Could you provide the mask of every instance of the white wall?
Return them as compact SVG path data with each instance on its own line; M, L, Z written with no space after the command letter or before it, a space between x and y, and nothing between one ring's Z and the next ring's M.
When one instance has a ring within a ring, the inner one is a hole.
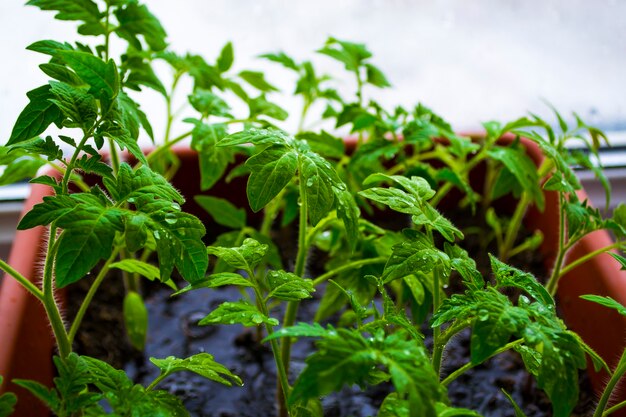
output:
M285 73L254 58L257 54L282 49L300 59L312 57L328 35L366 43L375 55L375 63L383 69L394 86L393 90L376 92L384 103L409 105L422 101L452 121L458 130L477 129L481 120L515 118L530 110L547 116L548 112L541 99L546 98L565 113L573 111L606 128L626 128L626 2L606 0L541 0L524 1L502 0L463 1L390 0L318 0L314 1L274 0L146 0L147 5L162 21L174 50L201 53L212 60L226 41L234 41L237 67L272 68L269 78L279 85L290 85ZM54 21L50 12L42 12L13 0L1 0L0 5L0 50L2 54L0 69L0 141L6 140L16 117L26 103L25 92L47 81L37 67L46 57L23 49L38 39L75 40L74 23ZM314 59L323 68L332 72L340 70L340 66L321 56ZM143 103L148 111L162 115L162 103Z

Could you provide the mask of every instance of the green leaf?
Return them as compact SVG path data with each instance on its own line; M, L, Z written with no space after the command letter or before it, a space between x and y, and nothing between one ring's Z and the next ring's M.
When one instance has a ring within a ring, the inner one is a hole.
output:
M204 195L199 195L194 197L194 200L204 209L205 209L218 224L235 229L239 229L246 226L246 211L242 208L238 208L228 201L228 200L216 197Z
M118 123L127 131L130 138L136 141L139 136L139 128L141 125L150 138L154 140L154 136L152 128L144 112L140 109L139 104L130 98L127 94L122 91L121 90L116 99L116 103L118 111L116 115ZM130 144L133 148L133 153L137 158L141 160L141 158L136 156L137 151L134 145Z
M27 390L46 405L49 408L54 411L60 409L60 405L61 401L55 389L51 389L44 385L35 381L29 380L17 379L13 379L12 382L17 385Z
M216 63L217 67L220 72L225 72L229 70L233 64L234 58L233 46L231 42L227 42L222 49Z
M275 103L268 101L263 93L262 95L255 98L251 98L247 100L249 108L249 118L254 119L264 115L274 119L283 121L287 119L289 115L287 111ZM258 120L266 124L270 124L260 119Z
M503 393L507 398L514 408L515 413L515 417L527 417L525 413L523 411L518 405L513 398L506 390L502 389L501 390Z
M207 117L211 115L222 117L232 118L229 105L221 98L208 90L201 89L197 89L193 94L189 96L189 101L194 108L201 113L203 117Z
M331 37L327 41L325 46L316 52L324 54L343 63L348 71L357 71L363 61L371 57L372 55L367 49L364 44L355 43L339 40Z
M313 281L309 279L304 279L292 273L279 270L275 271L269 271L267 275L270 291L267 298L274 298L285 301L296 301L307 298L311 298L314 291Z
M254 284L239 274L231 272L220 272L209 275L206 279L199 281L180 290L172 295L178 295L193 290L201 288L214 288L229 285L233 285L241 287L253 287Z
M6 392L0 395L0 417L8 417L13 413L15 404L17 403L17 398L14 393ZM3 379L0 375L0 386L2 386Z
M345 186L337 174L326 160L314 152L305 152L300 155L299 161L300 163L299 169L301 170L299 174L300 180L305 182L305 186L307 203L307 209L311 225L315 226L320 220L324 218L334 205L334 198L333 186L342 190Z
M163 84L154 71L148 60L143 57L141 53L133 53L130 49L126 55L126 60L123 60L122 68L127 70L129 74L125 77L124 86L137 91L141 91L141 86L145 86L150 88L166 97L168 94Z
M58 55L84 82L90 86L88 93L100 100L105 111L108 110L113 100L117 95L119 91L119 75L114 61L110 60L106 62L99 58L89 53L77 51L59 51Z
M55 56L58 51L67 50L74 50L71 44L66 42L62 43L52 40L41 40L33 43L26 47L25 49L48 55Z
M77 127L87 131L93 126L97 118L98 110L95 98L83 89L74 87L66 83L50 81L52 95L56 97L49 100L58 107L69 121L65 121L64 125L68 127Z
M47 225L63 216L75 208L77 202L72 198L66 195L59 195L55 196L47 196L43 198L43 202L35 205L21 220L17 227L18 230L24 230L39 226Z
M90 0L78 0L74 1L54 0L30 0L25 4L35 6L45 11L57 11L55 18L59 20L74 21L80 21L85 22L78 27L78 33L85 35L101 35L105 33L105 28L101 21L104 16L99 10L97 4Z
M532 274L524 272L518 269L505 264L489 253L492 270L495 276L498 286L509 286L518 288L523 290L533 297L537 301L546 307L550 309L554 308L555 304L552 297L542 284L538 282L536 278Z
M294 175L298 165L298 156L296 152L280 145L273 145L250 158L246 161L246 165L251 171L247 186L247 193L251 208L254 212L258 212L264 207L290 182Z
M207 252L212 255L214 255L228 263L231 266L237 269L242 269L250 273L251 273L258 264L262 261L268 250L268 245L262 244L255 240L250 238L246 238L240 247L227 248L225 247L211 246L207 248Z
M262 129L252 128L232 134L220 140L217 146L220 147L225 147L238 145L242 145L247 143L251 143L255 145L263 145L268 144L285 145L293 143L294 140L291 136L284 132L276 129Z
M267 92L278 91L278 89L269 83L265 79L265 74L261 72L251 71L246 71L239 72L239 77L246 81L250 85L263 92Z
M0 186L12 184L25 179L29 179L36 176L38 171L46 163L42 159L30 156L25 152L20 149L11 149L0 145L0 165L4 165L4 169L0 177Z
M142 297L141 295L134 291L130 291L125 294L123 305L123 313L126 330L131 344L135 349L142 351L144 350L147 335L148 321L148 312Z
M265 323L271 326L275 326L279 324L278 320L268 317L259 311L257 307L244 301L236 302L224 302L216 309L204 318L198 322L199 325L219 324L241 324L247 327L254 327Z
M326 158L341 159L345 154L345 146L342 140L324 131L320 133L308 132L299 133L296 137L299 140L306 142L314 152Z
M216 146L218 142L227 135L227 127L223 124L205 124L198 121L191 121L196 124L192 132L192 140L191 144L192 148L199 152L200 171L201 179L201 188L203 191L210 188L221 178L229 164L234 161L232 149Z
M30 139L44 132L51 123L55 123L60 128L63 117L61 110L50 100L56 97L52 94L50 85L44 85L28 92L29 103L20 114L13 128L7 145L13 145Z
M300 70L298 66L294 60L283 52L282 51L277 53L269 53L260 55L261 58L264 58L269 60L280 64L287 68L296 71Z
M365 64L367 78L366 79L368 83L380 88L390 87L391 85L385 76L380 69L371 64Z
M55 272L57 287L62 288L82 278L101 260L107 259L111 254L116 231L123 231L122 214L120 210L96 205L78 204L74 210L68 212L57 220L57 225L64 230L59 238L55 266Z
M510 339L528 319L523 310L511 304L507 297L495 291L479 292L479 302L477 306L477 316L472 328L471 344L470 348L471 360L473 364L480 364L491 356L500 348L509 342Z
M159 268L155 267L155 266L137 259L123 259L123 260L110 264L110 268L115 268L133 274L138 274L152 281L160 280L160 273ZM171 280L169 280L164 283L174 290L177 290L176 284Z
M436 405L437 417L483 417L478 413L468 409L451 407L446 404L442 403L437 403Z
M309 323L301 322L289 327L279 329L272 334L267 336L263 341L264 343L270 340L285 337L291 337L295 338L304 337L323 337L335 331L330 324L327 330L318 323Z
M385 283L402 278L417 272L427 273L431 272L434 268L439 266L449 270L449 259L447 255L433 246L425 236L419 233L413 233L409 240L400 243L392 247L392 254L386 264L382 277Z
M143 50L142 46L138 36L142 36L150 48L154 51L161 51L165 49L167 45L166 40L166 33L159 21L148 9L145 5L141 5L135 1L130 1L122 8L117 8L114 13L120 25L115 30L116 34L130 43L136 50Z
M111 179L104 179L104 183L111 196L116 200L118 204L127 201L133 203L138 199L144 197L158 197L163 199L181 204L185 201L182 195L161 175L146 166L142 166L135 171L129 164L123 162L120 166L115 180Z
M529 193L539 210L542 212L545 206L545 201L541 187L540 180L537 173L537 168L533 161L530 159L522 149L513 147L502 147L498 146L493 148L488 152L490 157L501 162L515 177L522 188Z
M476 262L471 258L469 256L467 252L459 246L455 245L453 246L446 242L444 245L444 250L450 259L452 269L456 270L461 276L466 287L471 290L479 290L484 288L485 282L482 275L478 270L476 266Z
M591 301L601 305L612 309L616 311L620 314L626 316L626 309L623 305L612 298L607 296L601 296L589 294L587 295L583 295L579 297L585 300ZM618 255L611 254L617 257Z
M240 386L244 384L239 377L233 374L224 366L215 361L213 356L207 353L200 353L184 359L181 359L170 356L164 359L150 358L150 361L159 368L162 376L168 376L176 372L185 371L189 371L211 380L230 386L234 383Z
M377 332L373 338L365 339L357 330L339 329L330 329L324 337L316 342L317 351L307 358L305 368L296 381L289 399L290 404L310 398L316 398L341 389L345 385L357 384L364 386L367 381L375 377L378 365L386 368L397 391L408 398L411 417L435 417L434 405L441 396L438 380L428 358L423 344L419 344L412 338L407 340L402 332L393 334L385 338L382 332Z
M340 189L333 186L333 189L337 203L337 215L342 221L345 227L348 241L351 248L353 251L355 249L358 242L360 233L358 224L360 216L360 210L351 193L345 189Z

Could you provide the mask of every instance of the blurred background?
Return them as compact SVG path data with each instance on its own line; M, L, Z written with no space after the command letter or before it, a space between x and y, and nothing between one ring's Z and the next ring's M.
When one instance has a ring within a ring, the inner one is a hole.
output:
M572 112L607 132L615 147L602 153L603 162L612 168L607 172L613 183L616 201L626 201L626 0L482 0L478 1L374 0L144 0L148 7L161 21L168 34L171 48L178 53L193 52L213 61L225 43L232 40L235 50L235 69L254 69L268 71L267 79L279 87L293 88L292 76L279 66L256 58L259 54L283 50L298 60L311 59L321 71L339 75L340 90L352 91L351 78L345 78L340 64L313 52L331 35L340 39L365 43L374 55L373 61L387 76L393 88L382 90L371 89L366 92L388 107L397 105L410 106L422 102L444 117L460 132L473 132L481 129L481 122L495 119L505 121L533 112L556 122L544 101L551 103L570 121ZM19 113L27 103L25 92L48 81L37 67L46 58L23 48L39 39L77 40L74 22L55 21L51 12L44 13L19 1L5 0L0 3L0 41L2 56L0 71L0 141L6 141ZM158 117L165 114L162 102L157 94L141 102L143 110ZM593 199L597 198L593 183L586 172L580 172ZM14 190L3 198L18 202L25 190ZM300 108L300 101L287 99L280 105ZM155 124L157 137L164 128Z

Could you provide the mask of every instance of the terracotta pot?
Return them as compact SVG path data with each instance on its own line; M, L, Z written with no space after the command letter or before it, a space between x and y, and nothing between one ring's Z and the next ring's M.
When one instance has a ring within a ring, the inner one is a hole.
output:
M626 338L626 318L608 309L578 298L583 294L609 295L626 306L626 273L620 270L617 262L608 255L601 255L569 272L560 282L558 300L563 317L570 328L575 331L613 367L616 363L624 347ZM51 386L53 370L50 358L54 351L50 328L46 321L44 312L37 300L20 287L11 277L5 277L0 286L0 372L8 381L14 378L29 378ZM17 233L9 260L9 264L36 283L39 279L45 228L36 228ZM541 250L545 257L547 269L551 267L557 246L558 218L555 193L547 192L546 197L546 208L543 214L531 209L524 222L532 229L540 229L545 235ZM200 193L197 154L187 149L177 151L182 164L173 184L189 199L183 209L204 216L203 211L193 202L192 197ZM11 384L6 384L3 388L17 393L19 399L15 416L20 417L46 416L46 411L32 395ZM571 252L568 260L576 259L582 255L608 245L611 241L609 235L602 231L585 237ZM212 190L212 194L223 195L237 199L236 204L247 207L245 192L245 180L240 178L229 184L218 184ZM25 203L24 213L51 191L46 186L34 185L30 196ZM594 372L590 366L590 374L595 391L601 391L607 379L605 374ZM538 163L542 154L533 143L527 143L528 153ZM219 233L218 226L207 226L207 234ZM612 415L626 417L626 409ZM622 393L620 398L625 399L626 395Z

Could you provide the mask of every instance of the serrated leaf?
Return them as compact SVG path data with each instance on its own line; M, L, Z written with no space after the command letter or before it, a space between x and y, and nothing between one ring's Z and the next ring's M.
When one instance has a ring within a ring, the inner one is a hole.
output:
M320 133L308 132L299 133L296 138L307 143L314 152L326 158L330 158L339 159L343 157L345 153L345 146L342 140L324 131Z
M136 141L139 137L139 128L142 127L151 139L155 139L152 128L145 114L140 108L139 104L132 99L121 90L116 99L117 111L118 109L117 120L124 128L132 140ZM135 145L129 144L134 149L128 148L136 156L137 151L134 146Z
M215 361L213 356L207 353L200 353L184 359L181 359L170 356L164 359L150 358L150 361L160 369L161 375L168 376L176 372L185 371L189 371L197 374L205 378L230 386L234 383L241 386L243 384L240 378L232 373L224 366Z
M259 95L261 96L247 99L247 103L249 107L249 119L259 118L257 117L264 115L277 120L283 121L287 119L289 115L288 112L277 104L267 100L264 94ZM259 120L266 124L270 123Z
M57 287L62 288L82 278L101 260L107 259L111 254L116 231L123 231L122 215L119 209L80 204L73 210L68 212L57 220L57 225L64 230L59 238L55 266L55 272Z
M160 269L146 262L135 259L123 259L123 260L110 264L110 268L114 268L122 270L132 274L138 274L152 281L160 280ZM164 283L174 290L177 290L176 284L170 279Z
M495 276L498 286L512 286L523 290L533 297L534 299L548 308L554 308L554 300L546 289L532 274L524 272L518 269L505 264L489 253L492 270Z
M284 132L276 129L262 129L252 128L232 134L220 140L217 146L220 147L225 147L238 145L242 145L247 143L251 143L255 145L271 144L286 145L293 142L293 138Z
M241 246L231 248L215 246L211 246L207 248L207 252L212 255L214 255L226 262L231 266L237 269L241 269L251 273L260 262L266 254L268 249L268 245L262 244L255 240L250 238L246 238Z
M257 212L267 205L293 178L298 165L298 156L296 152L281 145L273 145L250 158L246 161L246 165L251 171L247 186L247 193L251 209L255 212Z
M67 50L74 50L71 44L66 42L62 43L52 40L41 40L33 43L26 47L25 49L48 55L55 56L58 51Z
M239 73L239 77L246 81L250 85L263 92L267 92L278 91L278 89L269 83L265 79L265 74L261 72L251 71L246 70Z
M145 196L156 197L181 204L185 201L182 195L162 176L146 166L142 166L135 170L127 163L122 163L119 167L116 179L104 179L104 183L111 196L116 200L118 204L125 201L134 202L138 199Z
M166 97L168 94L164 86L154 71L149 61L145 59L140 53L133 54L129 50L126 55L126 59L123 63L123 68L127 68L128 72L129 72L124 81L124 86L141 92L141 86L145 86L150 88Z
M27 390L52 410L59 410L61 400L60 399L55 389L51 389L44 385L35 381L29 380L17 379L13 379L12 382L17 385Z
M50 82L51 92L55 98L49 100L58 107L69 120L63 124L68 127L75 127L82 128L85 132L92 127L96 120L98 111L95 98L82 89L74 87L68 84L60 82Z
M325 159L313 152L305 152L301 154L299 159L301 172L299 172L300 181L304 181L306 188L307 209L311 225L314 226L331 210L334 204L334 199L333 186L342 190L345 186L336 173Z
M28 92L29 103L20 114L13 128L7 145L13 145L32 138L44 132L50 124L54 123L60 127L63 116L60 109L50 100L54 98L50 85L44 85Z
M197 282L182 289L172 295L178 295L193 290L201 288L214 288L229 285L234 285L240 287L253 287L254 284L239 274L231 272L221 272L212 274L205 279Z
M48 225L53 221L58 219L69 212L74 209L77 202L70 197L65 195L59 195L57 196L47 196L43 198L43 202L35 205L21 220L17 227L18 230L24 230L39 226Z
M455 245L453 246L446 242L444 245L444 250L450 259L452 269L456 270L461 276L466 287L471 290L479 290L484 288L485 284L484 279L476 266L476 262L471 258L469 256L467 252L459 246Z
M507 298L498 292L491 291L480 293L480 301L477 306L477 317L472 327L471 345L470 348L471 360L473 364L480 364L492 355L500 348L510 341L510 339L528 319L523 310L511 304Z
M17 398L14 393L6 392L0 395L0 417L7 417L11 415L14 411L14 407L17 402ZM2 381L0 378L0 384Z
M55 18L59 20L74 21L80 21L85 22L78 27L78 32L85 35L100 35L106 32L101 20L105 15L99 11L97 4L90 0L78 0L74 1L54 0L30 0L26 4L34 6L46 11L57 11Z
M442 266L446 269L449 269L449 259L447 255L434 247L425 236L415 233L411 239L400 243L392 247L392 253L385 266L382 278L386 283L399 279L417 272L428 273L438 266Z
M135 2L128 2L124 7L117 8L114 13L120 25L115 30L116 34L130 43L136 50L143 50L142 45L137 36L142 36L150 48L154 51L161 51L166 48L166 33L158 19L150 12L146 6Z
M314 291L313 281L309 279L304 279L292 273L279 270L275 271L269 271L267 275L270 291L267 298L274 298L285 301L296 301L307 298L311 298Z
M194 197L194 200L204 209L208 212L215 221L217 223L230 228L239 229L246 226L246 213L244 209L236 207L226 199L204 195L199 195Z
M0 146L0 165L4 165L4 169L0 177L0 186L12 184L25 179L29 179L36 176L39 169L46 163L42 159L30 156L25 152L17 150L12 150L4 146Z
M110 60L106 62L99 58L89 53L78 51L59 51L57 55L87 84L90 86L88 93L99 99L103 105L104 109L108 110L113 100L117 95L119 91L119 75L114 61Z
M244 301L236 302L224 302L216 309L197 323L200 325L219 324L240 324L247 327L254 327L265 323L271 326L275 326L279 324L278 320L268 317L259 311L257 307Z

